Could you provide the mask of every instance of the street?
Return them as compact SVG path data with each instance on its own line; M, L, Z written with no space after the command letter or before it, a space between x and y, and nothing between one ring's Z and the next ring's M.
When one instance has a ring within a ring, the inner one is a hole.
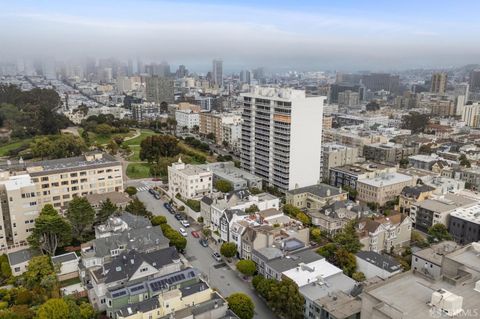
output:
M194 228L190 227L186 229L188 233L187 242L187 246L185 256L192 266L200 270L208 281L211 287L217 289L225 298L233 293L238 292L243 292L250 296L255 305L255 318L263 319L276 317L263 301L258 297L248 283L244 281L233 271L226 265L215 261L211 255L213 254L212 243L210 247L202 247L199 242L199 239L192 236L191 232ZM156 200L142 185L138 185L140 190L136 196L145 204L147 209L155 215L164 215L171 227L177 230L182 227L179 221L165 209L163 200Z

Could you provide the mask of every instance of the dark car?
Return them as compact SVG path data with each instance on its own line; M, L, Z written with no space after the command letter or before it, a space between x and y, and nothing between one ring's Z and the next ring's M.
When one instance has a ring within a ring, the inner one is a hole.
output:
M164 203L163 205L166 209L170 211L171 207L169 203Z
M151 188L148 190L149 193L153 195L154 193L155 195L155 190Z
M175 216L174 217L178 220L182 220L183 218L184 217L180 214L175 214Z
M200 245L204 247L208 247L208 240L204 239L200 239L199 241Z
M161 198L160 194L157 192L154 194L155 199L160 200Z

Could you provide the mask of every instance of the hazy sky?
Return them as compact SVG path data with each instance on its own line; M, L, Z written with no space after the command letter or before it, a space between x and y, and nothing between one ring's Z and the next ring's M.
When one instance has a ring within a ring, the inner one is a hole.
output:
M384 70L414 67L445 67L480 62L480 1L476 0L349 0L276 1L270 0L214 1L100 0L75 0L44 1L0 0L0 59L40 55L57 57L65 60L81 56L114 57L123 58L139 56L147 60L165 60L174 65L182 63L193 69L209 68L213 58L222 57L227 70L255 67L261 65L273 68L360 70L365 69Z

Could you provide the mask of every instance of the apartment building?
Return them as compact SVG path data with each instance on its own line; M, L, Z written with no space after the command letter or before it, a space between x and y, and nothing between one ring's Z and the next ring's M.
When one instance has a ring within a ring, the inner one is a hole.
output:
M113 156L99 152L89 152L81 156L69 158L26 163L21 163L8 167L0 173L0 190L2 221L0 232L0 246L25 244L27 239L34 227L34 222L44 205L51 204L57 209L62 210L66 208L69 202L73 197L100 193L123 192L123 178L121 165Z
M260 190L262 189L262 179L259 177L246 171L236 167L235 166L234 162L219 162L215 163L211 163L200 166L212 171L213 177L214 182L218 180L224 180L229 182L232 186L234 191L246 189L256 188Z
M324 143L322 146L321 169L321 181L329 180L329 172L330 168L341 166L349 164L353 164L359 161L359 157L358 148L354 147L349 147L344 145L333 143Z
M376 203L382 206L387 202L395 199L405 187L414 185L415 181L413 177L395 172L381 175L377 177L358 180L356 189L358 193L357 199L365 203L372 202Z
M145 77L146 89L146 98L148 102L153 102L159 105L163 103L169 104L174 102L174 84L173 80L163 77L155 76Z
M353 189L357 189L357 181L363 179L374 178L382 174L393 173L397 171L396 167L389 166L381 164L370 162L361 163L349 164L341 166L330 168L329 179L331 185L336 187L340 187L344 188L348 187Z
M418 148L414 146L405 146L401 144L387 143L382 144L377 144L365 145L363 149L363 155L366 160L373 160L381 162L385 162L394 164L398 164L400 160L405 159L412 155L416 154L418 152Z
M175 118L177 122L177 127L181 129L185 128L185 127L190 130L194 128L195 126L199 126L200 122L200 116L198 112L193 111L190 109L180 109L175 111Z
M403 188L400 194L399 199L399 209L401 213L409 214L412 204L416 202L420 202L426 199L432 195L435 188L428 185L422 185L408 186Z
M459 208L466 208L474 206L477 201L473 199L460 195L448 193L444 195L432 197L423 201L417 202L412 205L410 211L410 216L413 222L415 228L425 232L433 225L439 223L448 226L450 213Z
M217 144L221 144L222 138L222 121L221 117L219 113L211 112L201 112L199 118L199 133L205 136L211 134L215 135L215 141Z
M476 205L468 207L461 207L456 209L450 213L450 217L448 227L450 235L451 234L455 241L462 245L480 241L480 204L477 203Z
M199 166L192 165L183 163L180 157L177 162L168 167L168 174L169 192L173 198L176 194L180 194L185 199L190 199L199 198L212 192L212 186L213 174L209 169L205 169Z
M267 87L253 87L249 93L242 94L243 102L243 115L241 161L242 168L261 177L272 186L285 190L316 184L320 179L320 168L323 110L324 97L308 97L305 91Z
M358 148L359 154L363 154L363 146L376 143L384 143L388 142L389 138L381 133L375 131L355 129L343 128L337 128L333 129L325 130L324 134L323 134L325 142L333 142L344 145L352 147Z

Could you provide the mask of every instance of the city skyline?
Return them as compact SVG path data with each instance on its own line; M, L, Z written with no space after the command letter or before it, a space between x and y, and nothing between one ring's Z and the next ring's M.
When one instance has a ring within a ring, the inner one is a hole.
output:
M336 3L305 1L299 4L291 1L273 2L234 1L227 4L215 0L197 2L179 1L108 1L98 3L93 1L73 2L48 1L40 4L33 1L5 3L0 18L0 28L15 31L1 33L0 40L3 44L0 53L0 59L12 59L20 57L49 56L66 59L88 56L129 58L138 56L147 60L166 60L173 64L186 64L193 70L206 70L216 56L224 59L225 71L238 70L261 65L274 69L296 69L301 70L324 69L347 71L370 69L375 71L414 68L448 67L477 62L480 46L472 41L480 26L475 20L474 14L480 5L472 1L465 2L463 6L454 6L448 1L433 1L392 3L362 2L361 6L351 1Z

